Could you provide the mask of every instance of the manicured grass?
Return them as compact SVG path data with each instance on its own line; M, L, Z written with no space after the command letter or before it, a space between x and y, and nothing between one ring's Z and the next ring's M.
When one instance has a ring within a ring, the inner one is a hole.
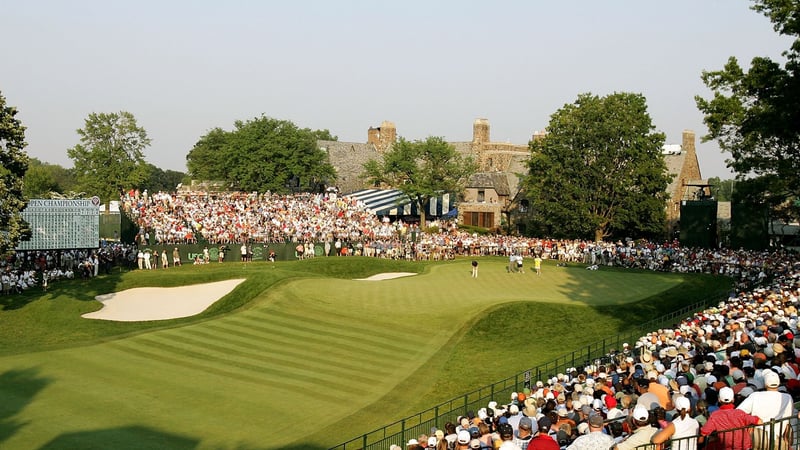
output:
M471 279L468 260L439 263L411 263L358 258L320 258L308 261L248 264L232 263L118 274L95 280L55 284L47 295L23 297L0 312L0 448L325 448L395 420L407 414L553 358L601 336L610 335L728 286L723 279L609 270L589 271L546 264L542 275L505 273L505 258L481 259L479 279ZM80 314L100 308L94 295L140 286L172 286L243 277L248 280L199 317L157 322L119 323L81 319ZM380 272L419 272L419 276L376 282L353 281Z

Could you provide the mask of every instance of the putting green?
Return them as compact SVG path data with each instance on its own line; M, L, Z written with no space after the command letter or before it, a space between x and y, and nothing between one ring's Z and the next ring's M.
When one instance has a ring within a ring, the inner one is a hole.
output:
M426 364L458 332L490 308L509 302L542 302L578 305L626 304L680 285L682 277L663 274L643 274L565 269L546 265L542 275L506 273L504 260L481 260L479 278L471 279L469 261L432 266L426 274L383 281L362 281L328 278L309 278L290 281L260 295L245 310L209 320L84 347L0 357L0 447L13 449L96 448L253 448L316 447L303 445L306 434L334 424L377 402ZM374 427L368 423L367 429L344 430L325 444L332 445ZM372 419L379 424L398 419L396 409ZM269 266L252 265L252 270L270 270ZM476 387L488 380L475 380Z

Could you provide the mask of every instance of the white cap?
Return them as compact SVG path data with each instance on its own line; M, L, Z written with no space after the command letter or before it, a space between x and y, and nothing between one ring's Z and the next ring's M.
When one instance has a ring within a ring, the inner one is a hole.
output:
M778 374L771 370L765 369L763 372L763 378L765 387L772 388L776 388L780 386L780 378Z
M729 403L733 402L734 398L734 392L731 388L726 386L726 387L721 388L719 392L719 400L720 402Z
M632 413L633 418L636 420L640 421L644 421L648 420L649 416L649 412L644 406L638 405L637 405L634 409Z
M688 410L691 408L691 404L688 398L684 397L685 396L681 396L676 398L675 402L675 406L676 410L680 411L681 410Z

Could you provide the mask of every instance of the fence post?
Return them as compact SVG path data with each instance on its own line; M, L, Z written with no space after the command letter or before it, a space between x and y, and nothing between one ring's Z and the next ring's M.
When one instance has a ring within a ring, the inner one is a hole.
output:
M363 437L362 448L365 449L367 448L367 434L364 434Z
M437 426L441 423L439 415L439 408L438 404L435 408L434 417L434 422Z
M406 433L406 428L405 426L406 420L405 418L401 420L401 432L402 440L405 441L406 436L405 431Z

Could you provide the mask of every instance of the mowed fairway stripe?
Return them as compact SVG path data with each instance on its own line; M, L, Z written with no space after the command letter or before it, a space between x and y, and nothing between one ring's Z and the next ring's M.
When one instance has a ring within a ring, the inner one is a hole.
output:
M229 357L238 361L250 361L255 364L264 363L274 365L293 372L298 371L307 371L311 372L319 370L320 365L318 360L299 357L285 353L277 352L270 348L256 348L240 349L229 341L224 342L197 338L183 334L170 336L170 342L193 348L201 352L206 350L222 357ZM372 383L378 381L377 375L372 377L365 375L361 369L354 367L349 369L339 364L330 363L325 374L336 377L349 378L361 383Z
M359 339L341 337L335 338L320 336L316 333L284 327L277 324L256 323L240 316L226 321L226 326L238 325L245 329L252 330L257 330L261 333L271 334L271 338L302 347L315 348L326 348L333 345L355 354L363 354L367 356L379 358L384 357L387 353L386 349L382 346L369 343L362 343ZM411 357L414 353L413 349L408 356L407 351L394 354L395 358Z
M404 346L396 345L397 341L388 337L383 339L377 339L373 334L351 326L346 328L340 327L331 327L324 324L307 321L302 322L294 321L288 321L279 317L266 316L260 317L240 317L246 321L252 321L275 330L280 330L285 334L293 334L299 336L306 336L310 335L335 343L347 343L358 342L359 347L379 349L394 352L405 352L410 347L422 345L423 341L415 342L409 342Z
M346 352L342 352L335 354L329 351L322 354L315 349L301 352L296 348L290 348L286 346L267 345L270 343L262 342L255 343L251 340L246 340L228 335L224 341L232 350L242 349L244 351L264 351L264 347L268 347L268 352L286 358L299 358L307 360L312 359L319 364L324 365L336 365L342 369L360 372L363 370L363 366L358 364L349 364L344 360L351 355ZM183 333L193 336L203 341L214 345L219 343L218 334L210 334L203 330L194 329L190 330L186 329ZM384 376L388 374L388 371L377 370L372 372L378 376Z
M196 347L189 348L172 343L165 339L140 337L135 340L138 344L148 346L155 351L172 354L176 359L193 361L213 367L218 367L233 371L258 374L277 380L292 379L293 382L305 383L307 387L323 384L335 390L355 395L363 395L364 391L348 384L340 383L342 378L312 369L298 368L292 369L270 364L267 358L257 360L252 357L244 358L234 357L227 353L219 353L203 348Z

